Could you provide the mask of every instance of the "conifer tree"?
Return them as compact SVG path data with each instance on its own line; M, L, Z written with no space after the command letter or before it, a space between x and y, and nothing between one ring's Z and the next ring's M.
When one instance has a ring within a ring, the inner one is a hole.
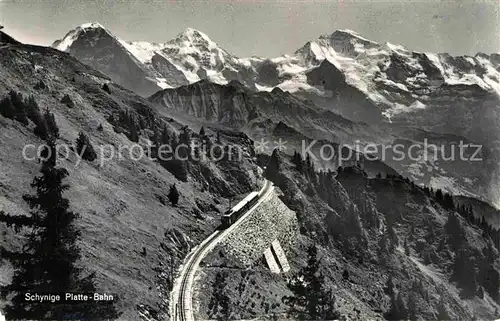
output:
M442 204L444 208L452 210L456 209L455 208L455 207L452 195L448 193L445 193L443 197L443 204Z
M208 306L212 317L219 321L226 321L230 320L231 312L231 301L227 292L227 277L226 273L222 272L218 272L216 275L215 281L213 284L213 292Z
M499 298L500 278L500 274L495 268L495 262L497 258L497 254L491 243L487 243L489 244L483 249L483 258L481 264L479 279L481 284L489 295L498 303Z
M13 90L12 89L9 93L9 95L10 99L14 107L15 111L15 115L14 119L25 125L28 125L27 110L26 106L25 101L22 94L17 92Z
M458 251L466 239L465 231L460 222L460 221L455 213L449 212L447 220L445 224L445 230L448 235L448 239L454 251Z
M82 132L80 132L78 137L76 141L76 149L79 155L84 159L91 162L95 160L97 157L97 155L88 137Z
M64 95L60 102L64 104L69 108L74 108L75 106L75 104L71 98L68 94Z
M303 162L302 155L299 153L295 151L294 150L294 154L292 158L292 162L296 167L296 169L300 172L302 172L303 168Z
M168 131L167 126L164 126L161 136L161 143L165 145L171 144L170 143L171 141L170 136Z
M47 125L47 129L50 136L54 138L59 138L59 127L57 127L56 119L52 113L50 112L48 108L46 108L43 117Z
M179 136L179 144L183 145L183 147L179 149L179 156L181 159L185 159L191 156L191 142L192 138L191 135L191 131L188 126L185 126L181 128Z
M0 114L6 118L12 119L14 118L16 114L16 110L10 97L11 96L5 96L0 102Z
M49 134L56 139L59 138L59 129L56 123L54 115L47 109L46 109L44 114L45 122L46 120L48 131L49 129Z
M106 82L102 87L102 88L106 93L111 94L111 91L109 86Z
M308 248L308 255L307 266L302 269L299 274L295 275L288 284L288 288L292 291L294 295L290 297L284 297L283 302L289 305L293 308L298 307L303 309L309 319L318 320L328 320L337 318L338 314L335 308L335 298L332 291L324 287L325 281L324 275L320 271L319 261L317 257L317 247L313 245Z
M477 286L477 278L476 267L474 258L469 250L465 249L461 249L456 255L453 264L453 272L451 280L453 281L457 281L457 286L462 290L461 295L466 298L471 298L476 294Z
M406 255L409 256L410 256L410 248L408 244L407 238L405 238L404 243L404 250Z
M417 315L418 311L417 306L417 300L418 298L415 292L413 291L411 291L411 292L408 299L408 319L411 320L417 320Z
M394 293L392 294L391 299L391 305L390 310L386 313L385 318L388 320L406 320L408 316L408 313L401 292L397 293L399 294Z
M34 134L42 139L46 140L52 138L56 139L59 138L59 129L56 123L54 115L50 112L47 107L42 117L39 112L35 112L35 121L34 121L36 125L34 129Z
M35 123L34 134L40 138L44 140L48 138L49 136L49 132L47 123L43 115L37 110L38 111L34 111L31 117L32 118L34 123Z
M168 197L173 207L177 205L179 201L180 195L177 189L176 184L172 184L174 185L171 185Z
M265 172L273 177L273 176L278 174L279 172L280 174L281 162L282 162L281 157L278 151L278 149L274 149L272 154L266 167L266 168Z
M128 122L129 130L129 139L133 142L138 142L139 140L139 130L135 121L132 115L128 116L130 117Z
M384 291L387 295L392 296L394 293L394 283L392 275L389 275L386 285L384 289Z
M443 200L443 194L441 189L437 189L436 194L435 192L435 197L436 201L440 204L442 204Z
M305 267L304 280L307 285L307 299L306 310L312 319L317 319L319 315L319 311L318 310L320 302L320 296L322 284L322 277L319 272L319 262L317 258L317 250L316 246L311 246L308 250L308 259L306 269Z
M31 185L36 191L36 195L27 195L23 197L31 209L30 216L11 215L0 211L0 221L14 228L15 232L24 234L27 238L20 252L11 252L1 247L1 256L13 264L14 272L11 284L1 287L1 295L3 299L11 301L4 311L8 319L26 319L35 320L46 319L63 320L69 317L81 319L114 319L119 316L113 304L104 304L92 301L81 302L77 304L68 304L64 302L56 304L49 304L25 300L25 293L64 293L68 292L81 293L92 293L96 291L93 281L93 275L82 276L82 270L75 264L81 256L77 244L80 233L75 223L79 215L69 210L69 201L62 195L69 187L62 181L68 174L65 168L56 168L56 152L54 138L50 137L48 143L50 157L43 163L40 176L35 177Z
M159 151L161 144L162 146L161 140L161 136L159 132L155 126L152 137L150 137L151 145L151 155L152 159L157 159L159 155Z

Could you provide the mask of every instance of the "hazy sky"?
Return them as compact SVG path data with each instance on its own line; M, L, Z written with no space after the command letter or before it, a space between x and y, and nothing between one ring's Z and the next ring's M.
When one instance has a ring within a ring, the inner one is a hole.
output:
M62 37L71 29L82 23L98 21L122 39L165 42L188 27L201 30L222 47L239 56L249 56L253 55L271 57L293 52L307 42L323 34L329 34L338 29L351 29L374 41L402 44L416 51L448 52L455 54L474 54L479 51L490 53L500 51L500 1L445 0L371 1L366 0L352 1L240 0L189 1L173 0L127 0L117 1L95 0L0 0L0 23L5 25L5 31L24 42L48 45Z

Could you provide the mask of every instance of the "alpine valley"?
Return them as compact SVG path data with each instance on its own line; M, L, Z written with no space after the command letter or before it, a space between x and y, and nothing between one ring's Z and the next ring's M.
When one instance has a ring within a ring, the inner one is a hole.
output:
M240 58L226 51L200 31L188 28L174 39L164 43L130 42L120 39L98 23L88 23L71 30L63 39L54 42L53 47L67 53L107 75L117 83L149 99L157 105L160 113L185 117L187 121L225 126L242 131L255 140L283 138L288 144L285 152L301 151L303 141L319 140L347 146L377 144L378 154L388 166L418 183L445 190L456 194L471 195L500 206L499 182L500 178L499 162L500 124L498 109L500 105L500 54L479 53L473 57L434 53L414 52L400 45L373 42L350 30L339 30L309 42L295 52L275 58ZM443 161L442 157L424 156L424 143L437 145L442 155L452 160ZM407 158L395 160L391 147L381 156L381 149L401 144ZM462 142L468 145L461 160L458 145ZM422 148L408 151L409 146L422 143ZM312 148L322 147L320 142Z

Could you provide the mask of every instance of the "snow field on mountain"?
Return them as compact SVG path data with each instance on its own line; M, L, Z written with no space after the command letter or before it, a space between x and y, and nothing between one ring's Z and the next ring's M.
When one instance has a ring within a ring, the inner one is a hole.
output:
M426 73L418 58L422 53L410 51L403 46L389 43L379 44L365 38L351 30L338 30L330 35L324 35L300 48L294 55L284 55L268 60L273 63L279 78L279 83L271 86L253 81L259 78L259 68L266 59L257 57L241 58L235 56L220 47L201 31L188 28L173 39L164 43L151 43L143 41L129 42L119 39L97 22L82 25L71 31L61 40L54 43L54 47L63 51L69 51L73 43L80 35L93 30L103 29L121 44L128 53L136 59L151 73L150 78L161 88L171 88L176 87L177 80L159 76L151 62L153 56L157 54L162 56L175 68L181 72L190 84L205 78L215 83L226 84L232 80L234 74L243 75L243 81L254 85L258 91L271 91L275 86L290 92L308 92L315 95L327 97L328 93L317 87L308 84L305 74L318 66L321 61L327 60L344 73L347 83L357 88L384 111L387 107L395 109L384 114L389 120L394 113L413 112L415 106L396 101L386 92L374 86L374 81L381 80L387 85L406 91L410 88L420 88L423 83L433 84ZM446 84L455 85L480 86L483 90L496 92L500 95L500 74L491 61L483 56L469 57L457 57L457 62L461 59L478 68L482 68L486 71L484 75L475 74L446 62L446 58L443 54L425 53L431 64L438 69ZM404 68L417 72L414 76L398 82L388 79L385 70L389 67L392 54L404 60ZM396 102L403 106L393 108ZM231 75L222 71L230 71Z

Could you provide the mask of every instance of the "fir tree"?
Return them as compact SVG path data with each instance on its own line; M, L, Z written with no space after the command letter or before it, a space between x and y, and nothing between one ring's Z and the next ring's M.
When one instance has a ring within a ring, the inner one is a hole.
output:
M437 202L441 204L443 200L443 194L441 189L437 189L436 193L435 194L435 198Z
M27 114L28 114L26 106L25 101L22 94L18 93L13 90L12 89L9 93L10 99L15 109L15 116L14 118L21 123L25 125L29 125L28 120Z
M28 114L27 115L29 119L33 122L35 122L37 115L39 115L40 111L40 109L33 95L29 95L25 100L25 104L26 108Z
M296 169L300 172L304 171L303 170L303 162L302 155L299 153L295 151L294 150L294 154L292 158L292 162L296 167Z
M311 246L308 250L308 259L306 269L304 275L304 279L307 285L307 295L306 310L309 316L313 319L317 319L319 315L320 294L323 283L323 279L319 272L319 262L317 258L317 250L316 246Z
M443 207L450 210L454 210L455 208L455 207L452 195L448 193L445 193L443 197L443 204L442 202Z
M55 138L59 138L59 129L56 123L54 115L47 109L46 108L44 115L45 120L47 124L47 127L50 135Z
M217 272L215 280L213 284L213 292L208 306L210 311L211 316L217 320L224 321L230 320L231 314L231 301L226 289L227 285L227 277L226 273L222 272Z
M154 127L153 134L150 138L151 144L151 155L152 159L157 159L159 155L159 149L162 144L161 141L161 136L157 129L155 128Z
M475 261L470 251L465 249L461 249L455 257L453 264L453 271L451 281L457 281L457 286L462 290L461 295L466 298L471 298L476 294L477 286L477 277Z
M132 115L130 115L129 118L128 123L129 135L129 139L133 142L138 142L139 140L139 130L135 121Z
M498 303L499 298L500 278L500 274L495 268L495 262L498 256L496 252L491 243L487 243L489 244L483 249L483 258L481 264L479 279L481 284L489 295Z
M386 285L384 289L384 292L388 295L392 297L395 291L394 290L394 283L392 275L389 275Z
M13 105L12 101L9 96L5 96L0 102L0 114L6 118L12 119L14 118L16 114L16 110L14 105Z
M417 306L417 300L418 298L415 292L413 291L412 291L409 296L408 301L408 319L411 320L417 320L417 315L418 311Z
M30 118L34 119L35 126L34 131L35 135L36 135L42 139L47 140L52 138L56 139L59 138L59 129L56 123L54 116L47 108L42 116L38 111L33 111L33 112Z
M174 185L171 185L168 197L172 205L173 206L177 206L177 205L179 201L180 195L177 189L176 184L172 184Z
M325 280L324 276L320 270L319 261L317 257L317 248L313 245L308 248L308 255L307 266L303 268L300 272L292 278L288 284L288 288L292 291L294 295L290 297L284 297L283 302L295 309L297 307L302 308L307 315L307 318L325 320L334 319L338 318L338 314L335 308L335 298L331 290L324 288Z
M179 136L179 144L183 145L182 148L179 148L179 158L182 159L187 159L191 154L191 139L192 141L191 131L189 127L185 126L181 128Z
M161 137L161 143L165 145L167 145L171 143L171 139L169 133L169 132L166 125L165 125L162 132Z
M44 140L48 138L49 136L49 132L47 123L43 115L37 110L38 111L34 111L30 118L32 118L34 123L35 123L34 134L40 138Z
M74 108L75 106L74 102L73 101L69 95L67 93L66 96L65 94L61 100L61 103L65 104L68 108Z
M56 139L59 138L59 129L56 122L54 115L50 112L48 108L46 108L42 118L41 116L36 123L36 126L34 130L35 134L41 138L47 140L52 138Z
M272 154L266 167L265 173L270 176L268 177L274 177L280 173L281 165L282 160L280 155L278 149L274 149Z
M448 239L454 251L458 251L461 247L463 243L466 239L465 231L460 222L460 221L455 213L449 212L447 221L445 224L445 230L448 235Z
M80 132L78 137L76 141L76 149L79 155L84 159L91 162L95 160L97 157L97 155L88 137L82 132Z
M106 93L111 94L111 91L109 86L106 82L102 87L102 88Z
M391 305L390 310L386 313L385 318L388 320L406 320L408 316L408 313L401 292L397 293L399 294L394 293L392 294L391 299Z
M384 231L381 237L378 242L378 250L380 254L387 254L388 250L388 243L387 238L386 231Z
M69 304L64 303L50 304L25 300L25 293L64 293L68 292L81 293L92 293L96 291L93 281L93 274L83 277L81 269L75 264L81 255L77 245L80 233L75 224L78 215L69 210L69 201L62 195L69 187L62 182L68 174L65 168L56 168L56 150L53 138L48 141L50 156L43 164L41 170L41 175L35 178L31 185L36 191L36 195L27 195L23 197L31 209L30 216L10 215L0 211L0 220L9 226L13 226L17 233L21 232L25 233L26 240L21 252L11 252L1 248L2 257L10 261L14 267L14 273L11 284L1 288L2 299L10 300L10 304L4 310L8 319L47 319L62 320L71 317L81 319L115 319L119 315L112 304L104 304L91 301Z
M407 238L405 238L404 243L404 250L406 255L409 256L410 256L410 248L408 244Z

